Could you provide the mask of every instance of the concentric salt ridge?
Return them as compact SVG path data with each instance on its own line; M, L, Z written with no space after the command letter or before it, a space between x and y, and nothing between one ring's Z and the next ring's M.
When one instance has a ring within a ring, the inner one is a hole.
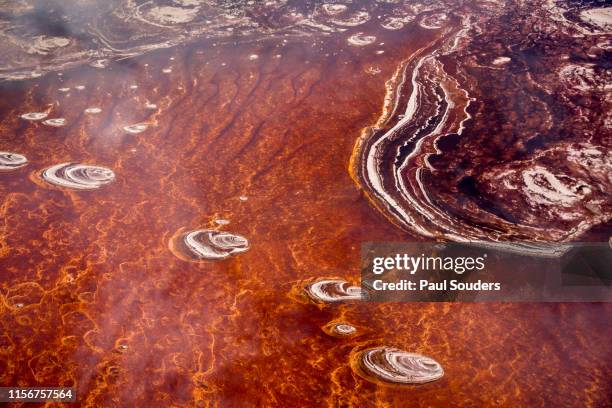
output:
M436 361L429 357L414 353L407 352L396 348L384 347L375 347L361 352L356 355L352 362L352 366L355 372L369 381L393 384L422 384L440 379L444 376L444 371L441 365Z
M323 279L310 284L306 286L305 290L307 294L312 300L327 303L341 302L345 301L358 300L362 300L362 292L360 287L351 285L346 281L339 279Z
M26 157L22 155L16 153L1 151L0 154L0 171L8 171L16 169L27 165L28 161Z
M178 234L170 242L170 249L180 258L199 261L200 260L221 260L248 251L250 247L247 239L240 235L228 232L206 229L201 229Z
M45 181L56 186L70 189L83 190L93 190L111 182L115 179L115 175L113 171L104 167L90 165L71 163L64 163L52 166L42 171L41 178Z

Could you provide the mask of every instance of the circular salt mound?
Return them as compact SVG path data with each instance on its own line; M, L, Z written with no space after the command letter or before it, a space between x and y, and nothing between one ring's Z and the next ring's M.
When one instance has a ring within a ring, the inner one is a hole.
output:
M4 171L13 170L21 167L26 165L28 161L26 157L22 155L16 153L8 152L0 152L0 171Z
M148 127L148 125L144 124L136 124L132 125L124 126L124 131L125 131L132 134L137 134L145 131Z
M357 374L370 381L394 384L421 384L437 380L443 377L444 371L441 365L432 358L418 354L406 352L395 348L383 347L378 347L366 350L358 354L352 363L352 367Z
M195 230L182 235L182 240L191 257L198 260L217 260L224 259L230 256L245 252L249 249L249 242L245 237L227 232L211 230Z
M69 163L63 163L48 168L43 171L41 175L42 179L51 184L61 187L79 190L92 190L97 189L103 185L111 182L115 179L115 175L112 170L104 167Z
M44 121L43 120L43 124L48 126L55 127L61 127L65 125L66 124L66 120L63 118L55 118L51 119L48 119Z
M369 35L365 35L362 33L358 33L349 37L347 40L348 43L353 46L364 46L369 45L375 42L377 37Z
M323 279L308 285L305 290L308 295L312 300L327 303L355 300L361 300L362 298L361 288L356 286L352 286L346 281L338 279Z
M340 338L343 337L349 337L357 333L357 329L352 325L348 323L342 322L331 322L322 327L322 328L325 333L331 336Z
M45 119L48 115L48 113L44 112L29 112L31 113L26 113L21 115L20 117L25 120L35 121Z

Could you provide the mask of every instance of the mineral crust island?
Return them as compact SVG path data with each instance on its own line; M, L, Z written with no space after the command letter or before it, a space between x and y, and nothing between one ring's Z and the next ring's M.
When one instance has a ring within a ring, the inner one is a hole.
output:
M433 282L423 279L416 281L403 279L396 282L386 282L380 279L374 281L371 287L377 291L464 291L501 291L501 283L497 282L484 282L480 280L473 282L461 282L457 280L445 280L437 282Z

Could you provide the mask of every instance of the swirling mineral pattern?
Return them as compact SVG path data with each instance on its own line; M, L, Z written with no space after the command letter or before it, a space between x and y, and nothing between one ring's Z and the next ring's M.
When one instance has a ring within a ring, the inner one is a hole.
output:
M196 230L185 233L181 233L174 237L170 242L170 249L179 257L184 259L199 260L221 260L237 254L243 253L249 250L249 243L247 239L240 235L227 232L212 230Z
M378 347L363 351L355 356L352 365L353 369L361 376L371 381L393 384L421 384L437 380L443 377L444 371L441 365L436 361L431 358L421 355L400 350L395 348L382 347Z
M346 281L338 279L323 279L310 284L306 286L305 290L307 294L312 300L325 303L330 303L357 300L362 300L362 292L360 287L351 285Z
M609 43L610 26L594 24L593 15L606 18L604 12L583 12L582 17L592 25L587 28L578 16L573 21L559 18L558 12L575 14L550 3L544 14L556 19L555 34L559 47L553 51L518 34L497 28L482 31L477 20L457 20L444 13L425 14L417 20L421 28L441 33L439 39L404 61L388 84L383 114L374 126L364 131L356 146L356 170L358 181L368 192L368 197L394 223L419 236L457 241L488 241L507 248L545 254L551 252L537 244L517 246L506 242L562 242L583 238L594 228L612 220L612 204L610 200L612 161L609 112L612 104L609 94L610 74L605 68L604 45ZM487 27L503 27L511 20L524 25L522 13L486 7ZM590 63L573 61L570 49L591 49L585 57ZM524 109L512 110L512 100L527 104ZM537 38L546 38L546 30L539 27L533 35ZM466 42L468 32L476 36ZM491 44L503 44L503 50Z
M0 386L75 386L77 407L374 407L559 407L572 406L612 407L609 365L612 303L429 303L368 302L369 290L358 287L362 242L461 241L527 242L521 252L552 239L562 246L575 238L610 238L612 207L612 88L610 7L603 0L0 0L0 152L0 244ZM551 387L550 372L563 386ZM437 361L401 350L426 353ZM409 386L443 377L425 386ZM501 265L492 259L487 270Z
M71 163L63 163L48 168L42 171L41 178L48 183L65 188L79 190L95 190L106 184L110 183L115 179L115 175L113 171L104 167Z
M0 171L8 171L16 169L22 167L26 165L28 161L26 157L22 155L16 153L8 152L0 152Z

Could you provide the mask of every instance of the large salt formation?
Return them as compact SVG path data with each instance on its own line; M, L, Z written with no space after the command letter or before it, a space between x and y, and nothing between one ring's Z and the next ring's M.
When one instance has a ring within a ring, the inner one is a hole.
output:
M565 9L552 1L541 9L538 2L517 8L492 7L483 13L473 13L471 18L437 18L435 24L443 34L402 64L388 85L388 93L382 116L375 125L364 131L355 149L353 162L356 179L367 192L372 202L394 222L409 231L428 238L462 241L566 241L586 238L594 227L609 222L612 217L612 202L608 193L612 189L611 116L610 81L612 77L606 62L610 46L610 25L596 23L608 18L610 8L579 12L581 8Z

